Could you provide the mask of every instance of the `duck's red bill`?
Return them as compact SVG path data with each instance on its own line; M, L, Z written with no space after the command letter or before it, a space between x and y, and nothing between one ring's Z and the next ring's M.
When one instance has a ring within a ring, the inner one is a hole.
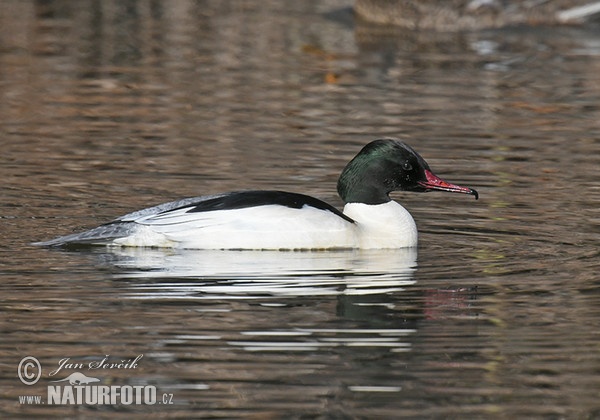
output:
M434 174L430 171L426 169L425 172L426 177L426 181L420 181L417 183L428 191L432 190L436 190L449 192L469 194L475 196L475 199L478 199L478 195L477 191L471 188L459 186L445 181Z

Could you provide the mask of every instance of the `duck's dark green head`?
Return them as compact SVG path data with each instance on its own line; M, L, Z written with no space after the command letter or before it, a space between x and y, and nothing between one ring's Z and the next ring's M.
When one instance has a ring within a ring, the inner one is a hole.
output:
M386 138L376 140L368 144L347 164L339 178L337 188L340 197L347 203L381 204L390 201L389 193L393 191L402 191L425 192L433 190L471 194L478 198L478 193L473 189L451 184L441 179L432 173L426 161L408 145L397 139Z

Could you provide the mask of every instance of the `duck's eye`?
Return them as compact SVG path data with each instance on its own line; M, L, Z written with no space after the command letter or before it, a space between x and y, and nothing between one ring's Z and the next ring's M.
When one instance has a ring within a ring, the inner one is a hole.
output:
M413 168L411 164L407 161L404 161L402 165L403 170L407 171L411 171Z

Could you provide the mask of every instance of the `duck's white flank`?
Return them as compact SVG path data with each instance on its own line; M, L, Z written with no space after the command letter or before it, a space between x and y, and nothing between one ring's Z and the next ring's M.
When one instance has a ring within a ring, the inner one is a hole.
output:
M278 205L267 205L248 208L191 213L184 209L142 217L134 221L137 226L130 236L113 240L113 245L124 246L165 247L195 249L324 249L347 248L396 248L417 246L417 230L413 219L406 209L394 201L378 205L370 205L359 203L350 203L345 206L344 213L356 222L352 223L331 212L306 205L299 209Z
M263 205L263 206L203 212L188 212L189 208L167 212L161 215L150 215L134 221L138 227L131 236L114 240L114 245L168 247L195 249L306 249L351 248L355 247L355 242L353 224L329 211L322 210L309 206L298 208L292 208L280 205Z

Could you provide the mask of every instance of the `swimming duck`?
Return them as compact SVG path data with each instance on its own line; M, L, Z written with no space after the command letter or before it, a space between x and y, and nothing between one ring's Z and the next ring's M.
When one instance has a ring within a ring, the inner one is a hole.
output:
M443 180L434 174L425 160L407 144L397 139L386 138L373 141L365 146L346 166L339 177L337 190L345 205L343 212L316 198L298 193L278 191L243 191L182 199L133 212L90 230L35 244L52 247L86 245L100 245L134 247L161 247L195 249L269 249L274 250L363 248L368 249L413 247L417 245L417 229L410 212L388 196L393 191L425 192L434 190L468 194L478 197L478 193L473 189L452 184Z

